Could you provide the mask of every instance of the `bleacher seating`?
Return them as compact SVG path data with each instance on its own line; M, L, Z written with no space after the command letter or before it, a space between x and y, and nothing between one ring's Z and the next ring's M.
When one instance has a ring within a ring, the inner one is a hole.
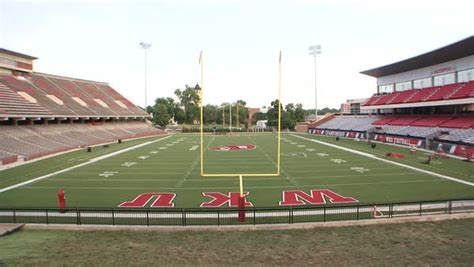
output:
M442 130L450 133L438 137L439 139L457 142L471 143L474 144L474 130L472 129L455 129L443 128Z
M439 125L440 127L451 128L473 128L474 126L474 116L465 116L467 117L461 116L463 117L456 117L443 123Z
M50 111L41 106L36 103L28 101L24 98L19 95L13 90L3 84L0 79L0 117L4 116L13 115L21 115L25 116L27 115L36 116L40 116L44 115L47 116L52 114Z
M440 87L430 87L426 88L413 90L414 92L414 94L407 98L406 104L407 103L412 103L424 101L431 95L435 93L439 88Z
M362 131L367 131L368 129L373 127L372 123L379 118L375 117L363 116L337 116L331 120L320 125L316 128L323 129L343 130Z
M454 92L455 93L450 96L451 99L465 98L468 97L474 97L474 81L470 81L470 82L464 84L458 91Z
M396 117L395 119L388 122L387 124L390 125L406 126L410 125L420 119L421 119L421 117L415 116L399 116L401 117Z
M74 148L88 146L108 142L112 142L121 139L133 138L152 135L162 134L162 131L142 122L127 123L107 123L98 125L88 124L67 124L45 125L7 126L1 126L0 137L0 162L5 158L16 155L26 159L30 159L41 156Z
M82 146L88 146L123 139L159 134L163 132L143 122L143 119L149 117L147 113L121 95L106 83L83 80L35 72L29 73L14 72L0 72L0 164L15 162L18 157L26 160L37 157Z
M81 81L75 81L75 85L76 84L84 91L88 94L92 96L96 99L100 99L107 107L109 109L113 112L117 114L124 115L132 115L133 113L128 110L121 107L109 96L102 92L102 89L98 87L92 83Z
M35 118L46 117L70 117L74 119L80 117L108 118L111 117L131 117L135 118L144 117L148 117L149 115L122 96L116 91L105 83L86 81L35 72L24 76L16 76L4 73L0 74L0 118L19 117L31 117Z
M393 135L425 138L434 134L440 134L444 132L449 133L440 136L439 139L474 144L474 116L459 116L455 117L451 116L412 116L408 115L404 116L390 116L386 117L368 116L360 115L362 116L337 116L333 119L316 127L316 129L351 131L366 131L372 128L377 132Z
M427 116L411 123L410 125L412 126L431 127L435 127L451 119L451 117L449 116Z
M386 104L392 104L403 103L407 102L411 95L412 96L414 94L416 89L411 89L413 90L408 90L400 92L398 92L394 98L389 102Z
M149 115L129 101L108 85L104 83L89 81L57 76L35 72L24 76L15 76L11 74L0 74L0 117L9 117L9 115L14 115L60 117L148 117Z
M63 102L64 109L60 111L58 109L58 113L62 112L64 116L72 115L72 116L80 114L91 114L91 111L77 103L77 102L72 100L71 96L66 92L58 87L50 81L49 81L47 77L42 75L37 74L33 74L30 76L33 83L38 88L44 91L47 95L51 95Z
M106 84L99 83L95 84L107 94L113 97L114 100L120 102L132 112L136 114L140 114L143 115L144 111L140 109L135 105L132 103L127 99L121 95L111 87Z
M452 94L460 88L464 84L450 84L438 88L433 94L426 98L426 101L432 101L448 99L448 96Z
M383 125L387 124L391 121L395 120L396 118L397 117L389 116L391 117L387 117L381 118L377 120L372 123L374 125Z
M373 95L363 106L373 106L404 103L412 103L430 101L450 100L463 98L474 97L474 81L466 83L458 83L441 86L436 86L419 89L414 89L382 95Z

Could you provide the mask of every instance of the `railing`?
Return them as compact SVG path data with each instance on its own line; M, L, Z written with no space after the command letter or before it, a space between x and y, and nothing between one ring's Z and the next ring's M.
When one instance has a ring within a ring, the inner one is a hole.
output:
M378 204L314 206L308 207L260 208L245 208L245 222L238 222L239 209L181 209L177 208L167 209L96 209L88 208L66 209L62 210L53 208L0 208L0 223L36 223L43 224L112 225L164 225L177 226L200 225L237 225L286 224L351 220L386 219L401 217L430 215L474 212L474 199L459 199L455 200L447 200Z

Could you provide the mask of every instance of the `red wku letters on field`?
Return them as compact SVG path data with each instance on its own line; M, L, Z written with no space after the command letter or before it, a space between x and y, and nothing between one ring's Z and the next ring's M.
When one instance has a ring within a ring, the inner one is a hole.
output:
M346 197L338 194L328 189L312 189L309 194L301 190L287 191L282 191L282 201L278 201L280 206L317 205L326 204L326 201L333 203L355 203L359 201L351 197ZM127 208L143 208L154 199L154 200L149 207L154 208L171 208L175 206L173 202L177 194L173 193L149 192L138 195L135 199L121 203L118 207ZM226 194L219 192L203 192L202 196L209 198L209 201L201 203L199 207L208 208L216 208L225 206L238 209L239 205L240 192L229 192ZM253 203L246 200L250 192L244 192L245 207L252 207Z
M212 198L210 201L202 203L199 207L204 207L215 208L220 207L226 204L230 207L238 207L240 194L239 192L230 192L226 195L222 193L218 192L203 192L202 194L203 196ZM246 207L253 206L253 204L252 203L247 201L246 197L248 196L249 192L245 192L244 195L245 201L245 205Z
M325 204L326 202L326 198L332 203L353 203L359 201L355 199L350 197L345 197L338 194L330 190L326 189L322 189L318 190L311 190L311 196L302 191L282 191L283 200L279 202L279 206L289 206L306 205L307 203L312 205Z
M169 207L174 207L174 205L173 201L177 194L173 193L148 192L150 193L145 193L141 194L131 201L126 201L119 205L119 207L132 208L140 208L145 207L145 206L149 201L155 197L156 197L155 201L152 203L150 207L156 208Z

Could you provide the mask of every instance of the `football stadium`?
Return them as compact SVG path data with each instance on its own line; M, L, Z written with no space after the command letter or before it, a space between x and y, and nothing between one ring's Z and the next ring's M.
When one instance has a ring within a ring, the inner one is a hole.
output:
M419 206L426 202L426 213L436 209L444 213L446 207L467 209L473 205L474 166L472 156L474 149L474 117L468 113L473 109L474 80L474 36L458 42L403 61L361 72L377 78L378 91L360 106L361 114L327 114L315 121L299 123L298 131L282 133L278 126L271 131L253 132L234 123L228 132L205 129L197 133L169 133L151 126L148 114L130 102L105 83L33 72L33 57L2 49L2 56L10 58L11 65L3 64L4 71L0 77L2 92L2 172L0 200L4 208L33 209L14 216L15 210L6 210L1 217L4 222L39 221L77 222L78 209L100 208L105 210L96 223L110 223L112 213L137 208L160 213L152 209L170 208L162 214L165 223L184 223L183 210L206 214L195 223L218 224L216 212L201 208L238 208L241 191L245 197L245 207L251 208L246 223L286 222L290 220L320 220L318 211L315 217L302 211L300 218L288 218L288 207L319 207L334 204L351 204L347 212L340 208L341 219L354 217L353 204L364 207L365 218L375 203L386 217L394 203L414 202L418 208L400 208L401 213L420 212ZM63 213L57 212L59 189L68 194ZM132 220L141 218L144 213L126 213L122 217ZM35 212L34 208L51 209L46 212ZM252 212L264 209L260 215ZM437 75L422 79L431 73Z
M0 255L0 263L49 265L56 256L49 256L42 261L24 256L13 262L15 246L23 241L12 239L23 232L31 234L31 240L47 240L49 234L82 240L64 245L66 253L84 249L86 237L95 238L100 247L120 239L131 243L115 250L107 264L145 265L148 261L121 260L120 249L146 250L148 231L157 231L163 237L154 246L163 246L162 254L168 254L175 260L163 259L155 264L229 264L237 262L216 260L219 256L207 255L195 262L194 254L178 253L181 243L192 237L199 243L193 249L202 250L205 242L212 239L210 250L236 258L238 264L332 264L323 256L315 261L293 259L277 247L264 255L287 255L288 260L274 259L261 261L220 249L228 242L236 242L236 249L249 253L251 246L269 246L277 234L279 242L283 242L280 235L295 236L313 235L321 240L332 239L328 244L319 243L327 249L341 249L335 240L344 241L353 227L339 227L361 224L381 224L364 237L356 237L381 246L395 246L407 237L397 237L393 223L406 221L404 230L426 236L446 228L456 232L462 247L447 263L454 265L472 265L474 194L474 35L460 40L448 40L443 47L434 47L418 55L405 55L405 59L366 70L360 70L360 74L377 81L371 95L361 95L361 99L346 100L338 111L319 113L288 104L284 97L293 92L281 82L285 74L285 50L275 54L274 66L277 83L266 92L275 100L266 108L252 108L246 104L246 97L217 106L209 100L213 92L207 90L206 51L195 51L200 56L189 60L200 76L196 86L174 92L178 99L188 99L181 110L173 99L157 98L151 106L142 107L127 98L121 90L105 81L97 81L36 71L37 57L0 47L0 231L0 244L9 250ZM396 248L393 255L378 263L382 265L436 265L441 259L431 261L426 258L391 261L403 257L404 249ZM91 261L57 261L59 265L101 264L101 259L90 256ZM364 260L350 254L337 265L364 264ZM212 236L229 229L228 240L221 244ZM260 239L251 233L247 238L234 229L262 231ZM326 236L316 227L338 227ZM320 47L311 46L310 52L316 62ZM452 225L431 222L439 220L458 221ZM306 247L300 247L299 259L305 259ZM140 43L145 52L152 45ZM417 220L426 220L432 223L411 223ZM392 243L376 243L392 238ZM293 227L312 230L295 230L287 230ZM125 231L119 235L114 236L113 231ZM446 241L433 239L436 244Z

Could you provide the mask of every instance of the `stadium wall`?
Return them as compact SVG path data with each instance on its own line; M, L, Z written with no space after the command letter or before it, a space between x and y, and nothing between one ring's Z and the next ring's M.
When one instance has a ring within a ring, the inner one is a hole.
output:
M418 79L431 77L443 74L451 73L468 69L474 68L474 56L469 56L463 58L427 67L405 72L395 74L381 77L377 77L377 86L415 80Z
M416 146L417 148L435 151L442 149L445 153L465 158L469 154L474 154L474 146L445 142L443 142L436 140L429 142L424 138L420 138L383 134L370 134L370 140L373 141L384 143L409 147ZM367 133L354 131L334 130L327 130L310 128L307 132L311 134L346 138L353 139L360 139L367 140Z

